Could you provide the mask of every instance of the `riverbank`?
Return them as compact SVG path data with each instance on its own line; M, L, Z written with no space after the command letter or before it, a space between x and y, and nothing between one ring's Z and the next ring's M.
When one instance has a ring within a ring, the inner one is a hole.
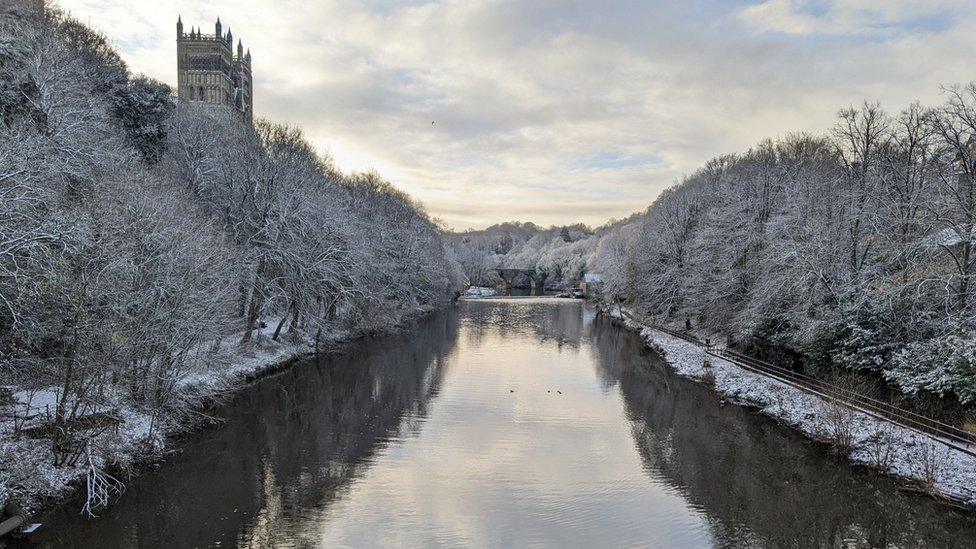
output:
M203 350L194 370L186 374L177 386L181 395L192 403L191 419L179 422L166 422L130 405L122 395L110 397L112 405L101 407L120 420L116 426L99 435L99 451L91 456L92 464L85 455L72 466L53 466L51 441L47 438L26 436L24 432L42 426L57 401L57 392L51 388L28 391L15 387L10 388L16 403L7 406L8 413L0 417L0 512L10 501L26 516L35 516L84 489L92 465L119 477L122 482L138 474L138 466L162 460L173 450L174 440L190 433L203 422L221 420L206 413L209 408L232 396L255 380L289 367L302 357L314 354L316 342L310 335L294 341L272 341L272 336L277 323L270 321L256 331L252 341L244 346L239 346L240 334L225 339L224 349L215 351L211 348ZM371 334L349 331L337 331L321 337L318 342L320 351L335 351L340 345ZM425 309L405 316L393 330L431 312Z
M688 342L634 322L616 311L604 309L606 313L641 335L646 342L660 352L679 375L712 385L717 393L740 405L752 407L813 439L827 443L853 463L866 466L905 481L907 488L924 492L950 503L976 510L976 458L939 442L925 435L826 400L787 384L743 369L731 362L704 353L702 349Z

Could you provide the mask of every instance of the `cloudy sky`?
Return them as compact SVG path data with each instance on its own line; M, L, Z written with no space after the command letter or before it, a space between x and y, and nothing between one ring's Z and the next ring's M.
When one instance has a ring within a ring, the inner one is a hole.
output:
M822 131L830 127L838 108L869 99L896 111L915 99L931 105L941 101L940 85L974 78L976 11L968 1L683 1L679 2L514 0L425 1L253 0L60 0L60 4L116 42L133 70L175 84L175 21L180 13L186 27L199 26L211 34L216 16L251 48L256 83L255 114L302 127L313 142L347 171L374 169L424 202L430 212L455 229L480 228L506 219L547 224L581 221L594 225L645 208L660 191L714 155L744 150L759 140L797 130Z

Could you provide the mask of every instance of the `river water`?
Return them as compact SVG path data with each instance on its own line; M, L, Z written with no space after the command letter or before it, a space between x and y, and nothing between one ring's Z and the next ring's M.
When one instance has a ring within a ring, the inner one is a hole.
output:
M579 546L594 547L967 547L976 545L976 514L953 511L921 496L899 491L895 482L850 466L769 419L722 402L710 389L676 376L641 340L577 301L529 298L462 302L457 309L422 320L408 332L354 343L343 354L301 364L255 383L216 412L227 421L189 437L162 466L128 482L127 492L97 519L82 519L74 502L50 514L32 544L56 547L483 547Z

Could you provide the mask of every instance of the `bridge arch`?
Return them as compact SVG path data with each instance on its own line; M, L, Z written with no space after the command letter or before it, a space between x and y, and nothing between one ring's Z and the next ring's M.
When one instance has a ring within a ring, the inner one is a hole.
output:
M502 280L502 288L504 293L509 293L514 279L520 275L525 275L529 278L531 286L531 290L533 294L543 291L548 274L531 269L502 268L497 268L496 272Z

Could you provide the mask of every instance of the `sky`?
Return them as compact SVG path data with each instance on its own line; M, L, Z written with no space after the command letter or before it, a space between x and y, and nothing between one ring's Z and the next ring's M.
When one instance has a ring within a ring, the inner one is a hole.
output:
M256 115L303 128L309 139L345 171L374 170L424 203L430 213L454 229L480 228L510 219L546 225L582 222L595 226L646 208L660 192L716 155L744 151L762 139L797 131L828 132L840 108L875 100L894 113L916 100L931 106L943 101L941 86L974 79L976 11L969 1L839 0L683 1L679 2L530 0L403 1L381 0L59 0L61 6L106 35L120 48L132 71L176 84L175 24L179 14L186 28L197 26L212 34L216 17L252 50Z

